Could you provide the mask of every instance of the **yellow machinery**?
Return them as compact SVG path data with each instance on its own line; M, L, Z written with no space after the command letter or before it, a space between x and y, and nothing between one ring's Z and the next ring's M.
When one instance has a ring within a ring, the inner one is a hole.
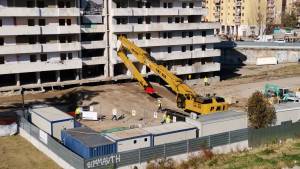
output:
M118 56L122 59L124 63L132 73L133 75L145 89L147 93L155 92L149 82L147 82L126 55L126 50L133 54L136 57L137 61L146 66L152 71L161 77L170 87L177 95L177 106L189 112L194 112L198 114L209 114L215 112L223 111L228 110L228 105L222 97L206 97L200 96L193 91L189 86L184 83L182 79L179 78L162 65L158 65L154 60L154 59L150 57L148 53L130 41L124 36L121 36L118 38L117 51ZM147 88L150 92L147 92Z

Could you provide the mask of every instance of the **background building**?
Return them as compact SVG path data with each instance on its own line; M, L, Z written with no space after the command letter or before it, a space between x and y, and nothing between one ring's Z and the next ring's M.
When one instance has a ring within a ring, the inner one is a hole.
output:
M219 24L203 22L207 11L200 0L174 1L160 0L139 1L133 0L88 0L13 0L0 0L0 91L17 90L21 87L39 89L48 87L123 79L131 78L130 74L116 54L116 46L117 36L123 34L139 46L145 48L156 60L181 77L201 78L205 76L219 79L220 64L214 61L220 55L220 51L214 48L214 44L220 41L214 34L214 30L219 28ZM145 66L135 63L141 72L146 75L150 73ZM131 59L135 60L130 54Z

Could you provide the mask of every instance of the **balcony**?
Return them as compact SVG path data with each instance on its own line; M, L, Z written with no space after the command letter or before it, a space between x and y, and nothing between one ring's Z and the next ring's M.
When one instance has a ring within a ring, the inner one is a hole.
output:
M39 26L35 26L19 25L14 25L10 26L2 25L4 26L0 27L0 36L4 36L17 35L36 35L41 34L41 27Z
M10 45L0 46L0 55L12 54L16 54L33 53L41 53L42 49L40 44L36 44L30 45L32 44L26 44L22 45L14 44L15 45Z
M45 35L49 35L62 34L79 34L80 32L80 27L81 26L73 24L75 25L65 26L55 26L49 25L41 27L41 33Z
M81 47L84 49L93 49L106 48L106 41L102 40L103 41L87 41L81 42Z
M115 8L114 7L112 16L155 16L159 15L159 16L184 15L207 15L208 10L204 8Z
M216 29L221 27L220 23L206 23L202 22L204 23L161 23L141 24L134 24L118 25L114 25L112 29L114 33L115 32L117 33L130 32L142 32L161 31L166 31L185 30L195 30L212 29Z
M80 16L79 8L35 8L17 7L0 7L0 16L3 17L25 17L23 16L30 17L51 17L66 16L70 17L71 16Z
M75 42L73 43L56 43L50 44L52 43L46 44L42 44L42 52L59 52L76 51L80 51L81 49L80 43L79 42Z
M86 33L90 33L105 32L106 30L106 29L105 25L101 25L97 24L99 25L82 25L81 28L81 32Z
M207 63L203 64L199 63L197 63L190 66L172 66L171 71L173 72L177 72L175 73L179 75L182 74L189 74L196 73L207 72L220 71L220 63Z
M54 60L45 62L23 62L25 63L19 62L10 64L6 64L0 65L0 74L7 74L24 73L31 72L50 71L59 70L74 69L78 69L82 68L82 60L78 58L74 58L71 60L66 60L62 61L58 60Z
M108 60L107 57L103 56L100 56L96 57L86 57L82 58L83 65L94 65L103 64L107 64Z

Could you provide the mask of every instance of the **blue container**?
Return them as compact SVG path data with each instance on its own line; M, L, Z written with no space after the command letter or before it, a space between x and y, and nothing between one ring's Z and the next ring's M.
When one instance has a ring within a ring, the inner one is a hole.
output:
M85 127L78 127L80 128L76 128L67 130L62 130L61 134L62 138L62 143L68 148L85 159L89 159L94 157L112 154L116 153L116 143L110 140L89 128Z

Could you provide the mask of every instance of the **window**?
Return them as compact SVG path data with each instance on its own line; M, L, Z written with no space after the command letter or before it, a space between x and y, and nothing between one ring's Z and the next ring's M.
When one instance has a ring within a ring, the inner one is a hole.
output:
M189 8L193 8L194 6L194 4L193 3L189 3Z
M172 48L170 47L168 47L168 53L171 53L172 52Z
M150 2L146 2L146 8L150 8L151 7L151 3Z
M72 24L71 19L67 19L67 25L71 25Z
M151 17L146 17L145 20L146 20L146 24L150 24L151 20Z
M202 36L205 37L206 37L206 31L202 31Z
M146 33L146 39L150 39L151 38L151 34L150 33Z
M68 60L72 60L73 56L72 57L72 53L68 53Z
M166 33L168 34L168 38L172 38L172 32L171 32Z
M181 17L181 23L184 23L184 17Z
M5 61L4 56L0 56L0 64L5 64Z
M47 54L41 54L40 56L40 60L43 62L47 61Z
M206 50L206 45L202 45L201 47L203 52L204 51Z
M72 36L68 36L67 38L67 42L70 43L72 43Z
M144 141L147 142L149 140L146 138L144 138Z
M168 23L172 23L173 22L173 18L172 17L168 17Z
M189 32L189 37L193 37L193 32Z
M182 8L186 8L186 6L187 4L183 2L182 4Z
M31 35L28 39L29 44L36 44L36 37L32 36Z
M143 39L143 35L144 34L140 33L138 35L138 40L142 40Z
M0 18L0 27L2 27L2 20Z
M116 20L117 24L121 24L121 18L116 18Z
M180 21L180 17L175 17L175 23L179 23Z
M37 59L36 55L30 55L30 62L36 62L37 60Z
M46 42L46 37L45 36L41 36L40 38L39 36L39 43L41 44L45 44Z
M63 60L66 60L66 53L62 53L60 54L60 58L63 62Z
M167 8L167 3L163 3L163 7L166 8Z
M186 32L182 32L182 38L185 38L186 36Z
M163 38L166 39L167 37L167 32L163 32Z
M66 8L71 8L71 3L72 2L68 1L66 3Z
M45 19L39 19L39 26L45 26Z
M0 38L0 46L3 46L4 44L4 38Z
M193 46L191 44L190 49L190 51L193 51Z
M168 8L173 8L173 3L168 3L167 6L168 4Z
M143 18L138 18L138 24L142 24L143 22Z
M44 8L45 6L44 1L37 1L37 7L40 8Z
M63 1L59 1L58 4L58 8L64 8L64 6L65 6Z
M157 16L157 23L160 23L160 16Z
M64 36L60 36L59 38L59 42L62 43L66 43L66 37Z
M28 19L28 26L34 26L35 24L35 20L33 19Z
M59 19L59 24L60 26L64 26L65 24L65 19Z
M137 142L137 140L134 140L133 143L136 144Z
M182 52L186 52L186 46L182 46L181 49Z
M29 8L33 8L34 6L34 1L27 1L27 7Z
M116 8L120 8L121 6L120 2L116 2Z
M143 7L143 3L140 1L138 1L137 4L138 8L142 8Z

